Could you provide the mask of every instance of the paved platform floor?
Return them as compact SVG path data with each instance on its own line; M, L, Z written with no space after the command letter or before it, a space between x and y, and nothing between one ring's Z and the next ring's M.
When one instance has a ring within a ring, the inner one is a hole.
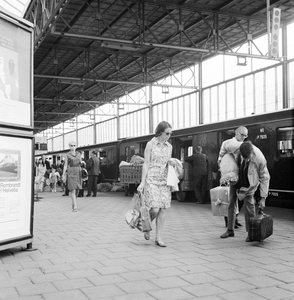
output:
M161 248L154 245L154 233L149 241L144 240L142 232L129 228L124 219L124 215L132 196L125 197L123 193L98 193L98 197L78 198L79 211L75 213L71 211L70 197L63 197L61 192L54 193L44 192L41 201L35 202L35 214L33 251L21 251L21 247L0 251L0 299L55 300L179 300L187 299L232 300L294 299L294 210L268 207L265 212L274 216L274 235L262 242L245 243L246 234L244 226L236 230L234 238L220 239L220 235L225 231L223 218L212 216L210 204L200 205L193 203L180 203L173 199L172 206L168 211L163 236L168 248ZM244 225L244 217L241 212L240 219Z

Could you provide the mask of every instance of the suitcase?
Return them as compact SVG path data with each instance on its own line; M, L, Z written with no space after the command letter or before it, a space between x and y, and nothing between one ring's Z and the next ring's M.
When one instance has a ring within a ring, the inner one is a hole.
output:
M229 195L229 186L219 186L210 190L211 206L213 216L228 216Z
M273 234L273 218L269 215L264 214L263 211L259 211L258 215L249 219L249 226L248 235L251 241L262 241Z

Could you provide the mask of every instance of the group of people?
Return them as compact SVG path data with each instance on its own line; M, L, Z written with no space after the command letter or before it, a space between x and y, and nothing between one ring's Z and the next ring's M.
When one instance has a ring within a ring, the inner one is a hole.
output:
M57 184L61 182L61 178L63 167L63 161L59 161L56 165L54 164L50 165L50 162L46 159L44 155L36 161L35 166L35 191L44 191L46 185L49 185L52 192L56 192L56 190Z
M249 219L255 216L255 204L254 194L258 188L260 193L259 206L262 210L265 206L265 201L268 194L270 176L267 167L267 163L265 158L261 151L249 141L244 141L248 136L248 131L246 127L240 126L235 131L235 136L231 139L227 140L223 142L219 153L218 164L220 164L223 157L226 153L232 153L239 167L239 179L237 183L229 186L230 192L230 197L228 209L227 228L226 232L219 237L224 238L233 237L236 224L236 216L239 211L238 206L238 198L244 205L246 230L248 233L249 225ZM151 222L156 218L156 228L155 245L162 247L167 247L162 238L162 233L166 215L166 209L171 206L171 189L167 184L168 165L175 166L172 157L172 146L168 141L172 133L172 127L167 121L162 121L158 125L155 131L155 136L147 144L145 149L141 183L136 190L143 195L143 200L149 209ZM204 203L207 179L207 159L206 155L202 153L202 146L197 146L193 155L187 158L186 161L192 161L194 166L193 170L194 188L197 203ZM144 232L144 239L150 240L150 232ZM245 242L251 242L248 235Z

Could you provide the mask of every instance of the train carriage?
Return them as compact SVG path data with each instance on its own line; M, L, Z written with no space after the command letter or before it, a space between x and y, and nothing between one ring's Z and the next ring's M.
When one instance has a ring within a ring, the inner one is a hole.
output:
M238 126L243 125L247 127L249 132L248 139L263 152L267 160L269 170L271 177L268 204L273 206L288 207L294 208L294 192L293 188L294 176L294 109L286 109L285 110L259 115L252 115L247 117L175 130L174 129L170 141L173 146L173 157L177 158L184 162L185 158L192 154L192 149L198 145L202 145L203 151L207 156L209 162L208 189L209 189L219 184L216 177L218 170L217 160L220 147L223 141L234 136L234 131ZM143 136L124 139L114 142L84 147L80 147L85 153L85 158L89 157L89 151L96 149L99 153L101 161L101 169L105 176L105 181L114 181L119 180L119 162L124 161L129 162L132 156L135 154L143 155L147 143L153 136L153 134ZM182 193L178 193L178 200L185 201L187 195L193 195L192 174L188 171L184 178L185 183L181 185ZM51 155L54 153L47 153Z

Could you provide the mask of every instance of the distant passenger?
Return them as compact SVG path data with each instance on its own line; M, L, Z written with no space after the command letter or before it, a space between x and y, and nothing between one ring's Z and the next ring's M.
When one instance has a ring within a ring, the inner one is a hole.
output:
M218 165L220 165L221 160L225 154L229 153L233 154L238 165L241 163L238 162L239 156L239 147L248 136L248 129L243 126L239 126L235 131L235 136L232 138L224 141L221 146L218 159ZM237 202L236 189L236 185L230 185L230 201L228 209L229 211L229 216L233 211L235 215L233 217L225 217L225 222L228 229L233 231L237 227L242 225L238 220L236 214L238 210L240 211L243 205L243 201ZM229 237L225 234L220 237L224 238ZM237 207L239 203L239 208Z
M100 161L97 156L97 152L96 151L92 151L90 155L92 156L87 160L86 164L86 168L88 172L88 182L87 187L88 191L86 197L90 197L93 192L93 197L96 197L97 191L97 187L98 177L100 173Z
M52 167L52 168L49 179L50 179L50 184L51 192L56 192L56 190L57 184L60 179L60 175L59 172L57 172L56 168Z
M265 201L268 194L269 185L270 177L267 167L267 162L265 158L260 149L255 146L250 142L246 141L241 144L240 149L241 158L242 162L239 172L239 180L236 185L237 189L237 196L239 199L244 201L246 230L248 233L249 227L249 219L255 216L255 203L254 194L259 187L260 194L259 207L264 210L265 205ZM232 228L228 228L228 229L221 237L225 238L234 236L234 231ZM234 211L229 209L229 221L234 215ZM248 235L245 242L251 242Z
M78 152L76 152L76 144L74 141L70 141L72 142L69 142L70 151L66 154L65 159L65 164L63 170L63 174L62 178L64 182L68 181L67 182L68 189L72 200L72 210L73 212L77 212L77 203L76 190L78 190L82 189L81 167L81 154ZM67 171L67 176L66 174Z
M203 204L205 203L205 199L207 183L207 163L208 163L206 155L202 153L202 148L201 146L197 146L194 150L194 154L190 156L185 159L186 163L187 162L191 161L193 164L193 173L194 191L197 202L195 202L199 204Z

